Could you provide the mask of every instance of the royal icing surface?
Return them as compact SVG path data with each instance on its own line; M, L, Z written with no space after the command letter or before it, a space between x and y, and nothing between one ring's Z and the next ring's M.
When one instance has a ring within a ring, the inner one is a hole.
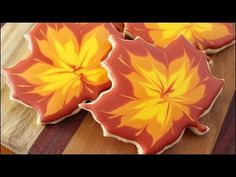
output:
M169 43L174 40L179 36L182 35L198 49L203 50L211 49L211 54L214 53L212 50L219 51L218 49L230 44L235 40L235 30L233 24L229 23L126 23L125 29L126 33L130 34L134 37L139 36L146 40L148 42L156 45L163 48Z
M100 123L103 128L109 135L125 141L134 143L139 149L139 153L159 153L176 143L181 137L185 129L191 127L194 132L200 135L208 131L208 127L200 122L200 117L207 112L220 92L223 86L224 80L215 78L210 72L207 61L207 57L204 52L198 50L192 45L182 36L168 44L164 49L156 47L146 42L139 37L134 40L123 40L112 36L110 38L113 48L108 57L103 63L109 74L109 78L113 81L111 89L105 91L94 101L90 103L81 103L80 107L86 109L92 113L95 120Z
M28 37L30 44L31 54L25 59L10 68L3 69L9 85L11 89L12 97L33 108L38 112L41 122L44 123L54 122L74 113L78 108L78 104L85 100L89 99L93 100L98 96L100 92L109 88L111 84L107 76L107 71L101 67L100 63L107 55L111 49L111 45L108 41L108 36L111 34L122 38L122 34L116 30L112 24L98 23L78 24L80 23L42 23L37 25L29 32Z

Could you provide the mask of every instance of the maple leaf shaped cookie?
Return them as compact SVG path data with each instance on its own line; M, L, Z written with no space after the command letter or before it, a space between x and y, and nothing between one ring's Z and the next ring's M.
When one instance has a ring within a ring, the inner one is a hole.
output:
M95 23L84 24L74 23L42 23L35 26L29 33L27 37L30 43L31 55L10 68L2 69L7 78L7 81L10 87L13 98L18 100L31 107L37 110L41 123L55 123L77 112L78 110L78 104L87 99L94 99L98 96L100 92L110 87L110 83L105 69L101 67L100 63L106 56L112 47L108 40L108 36L112 34L118 37L123 36L111 24Z
M205 50L209 54L216 53L231 45L235 42L235 30L233 24L229 23L126 23L125 30L128 35L133 37L140 36L148 42L156 45L163 48L169 43L174 40L180 35L182 35L197 48L201 50Z
M102 64L107 70L112 81L112 86L110 90L105 91L94 101L90 103L81 103L79 106L91 112L95 120L101 124L105 136L111 136L136 145L139 153L160 153L166 149L179 141L186 128L191 128L192 131L199 135L206 133L210 129L199 121L200 117L207 113L223 87L224 80L215 78L211 73L208 66L205 53L197 49L192 45L182 36L173 41L163 49L155 47L138 37L134 40L123 40L111 36L110 38L113 48L107 59Z

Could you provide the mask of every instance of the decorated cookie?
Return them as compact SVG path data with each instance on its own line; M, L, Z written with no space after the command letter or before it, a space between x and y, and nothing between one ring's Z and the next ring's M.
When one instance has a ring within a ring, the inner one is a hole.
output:
M79 111L78 104L88 99L94 99L98 96L100 92L109 88L111 84L107 76L106 70L100 66L100 62L105 59L112 46L108 40L108 36L112 34L118 37L122 37L122 34L115 29L113 25L109 24L95 23L86 24L70 23L45 23L41 24L37 24L29 33L26 37L29 41L31 52L30 56L10 68L3 69L3 73L6 75L11 91L11 96L15 99L30 107L32 107L38 112L41 123L55 123Z
M102 127L105 136L111 136L123 141L132 143L136 145L139 153L160 153L172 146L180 140L186 128L190 128L195 134L200 135L206 133L209 129L206 125L202 124L199 119L208 112L222 89L224 80L215 78L211 73L206 59L207 57L205 53L197 49L192 45L182 36L171 42L163 49L150 44L138 37L133 40L124 40L111 36L109 39L112 44L113 49L106 60L102 64L107 70L110 78L112 82L112 86L109 90L102 92L96 100L90 103L81 103L79 106L91 112L94 118Z
M127 35L133 37L140 36L148 42L156 45L163 48L169 43L174 40L180 35L182 35L190 42L195 45L196 48L203 50L210 54L212 53L216 53L231 45L235 42L235 32L233 24L227 23L126 23L125 30Z

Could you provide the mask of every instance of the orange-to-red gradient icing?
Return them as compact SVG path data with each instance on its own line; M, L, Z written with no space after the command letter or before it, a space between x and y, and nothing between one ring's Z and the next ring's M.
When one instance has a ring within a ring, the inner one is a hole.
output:
M180 137L185 128L192 127L200 134L205 132L209 129L200 122L199 118L201 114L208 109L222 88L224 81L213 77L210 72L207 62L205 53L198 50L193 46L182 36L181 36L168 45L168 47L163 49L155 47L139 38L132 41L121 40L113 37L113 49L107 60L105 60L105 65L110 74L113 81L113 87L109 90L101 94L98 99L91 103L82 103L80 106L92 112L96 120L101 123L108 132L128 140L134 141L141 145L144 153L156 153L161 152L164 148L173 143Z
M169 43L174 40L179 36L182 35L197 48L202 50L209 49L215 49L220 48L230 43L235 40L235 32L233 24L229 23L126 23L126 31L135 37L140 36L148 42L156 45L163 48Z
M70 114L78 108L78 104L87 99L94 99L98 96L100 92L110 87L110 82L107 76L106 70L101 67L100 63L107 55L111 48L111 45L108 41L108 36L112 34L118 37L123 36L111 24L93 23L88 24L70 23L42 23L35 26L29 34L30 40L32 47L32 52L29 57L10 68L3 70L6 75L12 91L13 97L34 108L38 111L42 122L45 123L56 121Z

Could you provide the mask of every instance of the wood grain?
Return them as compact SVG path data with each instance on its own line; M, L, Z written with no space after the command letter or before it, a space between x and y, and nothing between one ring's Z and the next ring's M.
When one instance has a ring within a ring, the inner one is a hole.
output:
M17 102L10 99L10 91L5 81L5 77L1 75L1 102L2 106L1 119L1 144L13 151L17 153L27 153L29 149L32 145L42 130L43 126L37 124L37 115L35 111ZM30 52L28 49L28 43L23 36L32 28L33 24L24 24L14 23L12 24L5 24L1 29L2 36L1 41L1 55L2 67L8 67L14 65L18 61L23 59L28 56Z
M14 154L14 152L13 152L7 148L2 145L1 144L0 154Z
M230 105L229 110L227 113L226 118L222 127L218 138L213 151L213 154L235 154L235 122L235 92L234 95Z
M30 149L28 153L29 154L61 154L79 126L88 112L84 110L81 110L80 112L66 119L65 120L54 125L46 125L44 129L40 134Z
M86 117L85 119L68 144L63 153L66 154L101 154L99 153L106 154L110 154L114 153L117 154L136 153L136 147L133 145L126 143L124 143L120 141L113 138L107 137L103 137L102 131L100 125L96 122L93 119L91 114L89 113Z

